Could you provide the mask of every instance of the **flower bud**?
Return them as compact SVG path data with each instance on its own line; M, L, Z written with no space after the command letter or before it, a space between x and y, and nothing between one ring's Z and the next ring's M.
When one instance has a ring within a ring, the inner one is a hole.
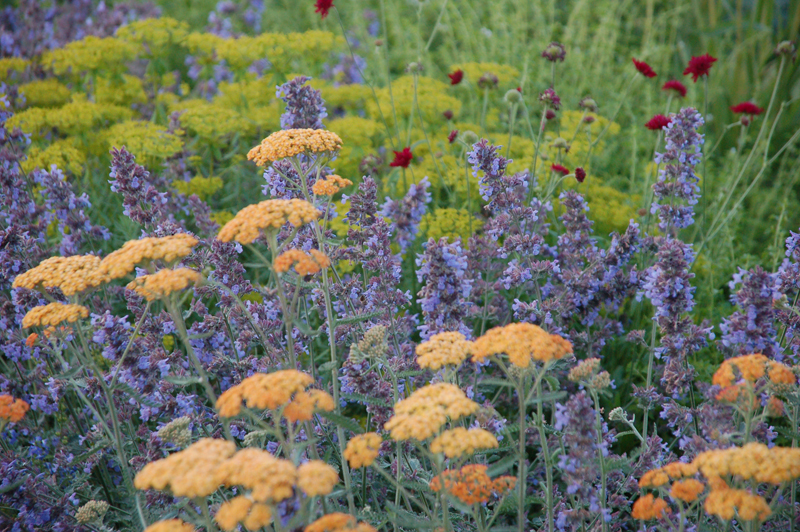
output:
M549 44L543 51L541 56L552 62L563 62L566 56L566 50L564 46L560 43L554 41Z
M504 98L507 103L512 104L519 104L522 100L522 94L516 89L511 89L505 94Z

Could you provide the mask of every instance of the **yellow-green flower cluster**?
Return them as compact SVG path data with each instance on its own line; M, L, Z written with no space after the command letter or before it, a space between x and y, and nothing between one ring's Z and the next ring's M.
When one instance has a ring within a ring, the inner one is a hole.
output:
M146 166L171 157L183 149L182 139L176 135L169 132L165 129L147 121L132 120L116 124L105 132L106 142L108 149L117 148L124 146Z
M202 100L192 100L188 106L181 102L172 107L176 110L182 110L180 117L180 122L183 127L204 141L211 143L237 134L246 136L255 133L257 126L253 120L233 110L214 103L209 103Z
M68 87L53 77L45 79L36 80L23 84L19 86L19 92L25 99L25 107L54 107L63 105L70 100L70 91Z
M185 40L189 32L189 24L167 17L152 18L131 22L119 28L115 34L118 39L127 43L135 45L140 49L144 48L149 56L158 56L171 45Z
M445 208L441 208L425 214L420 223L420 231L428 237L438 241L442 237L449 237L452 241L457 238L461 238L462 242L466 243L469 237L482 226L482 222L471 213L465 209Z
M46 52L42 57L42 64L46 67L51 68L58 75L70 73L77 76L86 71L97 72L120 71L125 67L125 63L135 57L137 50L135 46L122 40L111 37L101 38L94 36L88 36L83 39L69 43L63 47Z
M404 120L409 118L413 109L415 116L421 115L425 124L440 124L444 122L443 111L449 109L456 115L460 112L462 104L460 100L448 94L448 85L441 81L426 77L418 77L416 87L416 103L415 99L415 85L413 76L404 76L392 81L391 94L388 88L381 88L376 90L377 102L373 97L365 102L365 108L369 117L379 121L382 115L390 125L394 125L395 111L398 119ZM394 113L392 107L394 101Z
M64 134L73 135L89 132L105 122L113 123L131 119L133 115L132 109L110 104L100 104L88 101L85 96L75 94L71 102L59 108L45 108L33 107L16 114L5 123L10 128L18 127L23 131L36 135L43 131L55 129Z
M27 69L30 64L29 60L17 57L8 57L0 59L0 81L4 82L9 80L13 77L22 73Z
M33 145L28 149L27 158L19 163L24 172L30 172L36 168L48 170L53 165L64 171L68 171L76 175L82 175L86 161L86 154L76 146L76 141L72 138L55 140L52 144L48 145L44 148L38 145Z
M210 197L223 187L223 182L221 178L214 176L206 177L197 175L188 181L177 180L172 183L173 187L179 192L184 195L189 196L193 194L198 196L200 199L205 200Z
M132 75L124 74L122 76L104 77L97 77L94 90L95 101L101 104L105 103L123 106L128 106L134 103L143 103L147 101L147 96L141 79Z

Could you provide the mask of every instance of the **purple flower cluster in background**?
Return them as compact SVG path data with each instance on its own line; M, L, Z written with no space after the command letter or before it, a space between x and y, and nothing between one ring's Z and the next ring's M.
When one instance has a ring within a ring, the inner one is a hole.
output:
M286 103L286 110L281 116L280 122L283 129L325 129L321 120L328 116L325 105L320 92L304 84L312 78L304 76L299 76L277 87L276 96Z
M412 184L404 197L397 201L387 197L384 205L380 214L392 221L393 230L400 248L400 252L404 253L414 240L418 231L420 222L427 209L427 204L431 202L430 185L427 176L417 184Z

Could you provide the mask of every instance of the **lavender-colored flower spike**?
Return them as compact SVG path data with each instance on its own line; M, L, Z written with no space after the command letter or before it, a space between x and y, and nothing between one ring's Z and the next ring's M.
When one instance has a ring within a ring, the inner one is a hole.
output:
M662 154L657 152L655 160L657 164L666 163L665 167L660 170L658 181L653 187L655 197L651 207L651 213L659 215L659 227L666 232L670 232L687 227L694 222L693 206L697 203L700 190L697 184L699 179L694 171L702 156L702 147L705 137L696 131L704 122L703 118L695 108L684 108L678 113L672 114L670 123L666 130L666 151Z
M167 197L165 193L160 193L151 185L149 172L135 162L135 157L124 147L120 149L115 148L111 150L112 160L110 176L111 190L122 195L123 200L124 214L141 225L148 227L154 226L168 218L167 209Z
M780 299L782 294L776 288L777 274L768 273L759 266L751 270L740 269L729 284L731 290L739 289L730 296L730 301L740 309L724 320L720 327L723 333L721 341L724 346L736 354L759 353L782 360L781 349L776 339L776 330L774 324L776 311L773 307L773 300Z
M407 193L401 200L397 201L387 198L380 214L392 220L397 240L402 254L413 242L418 230L420 222L427 209L427 204L431 201L430 184L426 176L417 184L412 184Z
M787 305L779 306L776 312L777 319L783 326L785 331L784 336L796 362L800 347L800 313L796 312L797 308L797 296L800 289L800 233L791 232L791 236L786 239L786 256L776 275L776 289L786 296ZM787 301L795 301L790 307Z
M472 336L471 329L463 322L471 313L473 305L469 300L473 281L467 273L468 258L466 253L462 248L460 238L449 244L446 236L437 241L431 238L426 244L424 253L418 255L416 262L418 267L417 274L418 281L426 283L419 292L419 303L422 309L424 324L419 327L424 340L439 332L458 331L468 337Z
M276 96L283 100L287 105L286 110L281 116L281 128L286 129L325 129L322 120L328 115L320 91L303 85L312 78L304 76L298 76L292 80L277 87Z

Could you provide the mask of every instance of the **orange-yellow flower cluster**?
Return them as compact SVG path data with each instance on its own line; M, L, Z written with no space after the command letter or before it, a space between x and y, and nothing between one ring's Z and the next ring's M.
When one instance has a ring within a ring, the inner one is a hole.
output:
M376 532L375 528L368 524L363 522L359 522L351 515L337 512L325 515L308 525L303 532Z
M283 409L283 417L290 422L310 421L313 417L314 412L324 411L329 412L333 411L335 407L334 401L330 394L322 390L312 389L312 390L297 392L292 401Z
M778 447L769 448L763 444L753 442L740 447L735 447L727 449L706 451L698 455L692 463L707 477L737 476L744 480L754 479L758 482L763 482L777 485L800 477L800 449L796 448Z
M495 436L486 430L479 428L467 429L462 427L458 427L443 432L432 441L430 448L433 453L444 453L446 457L451 458L460 457L464 455L471 455L477 450L489 449L498 447L498 442Z
M10 395L4 394L0 396L0 420L7 422L18 422L23 419L26 413L30 408L28 403L21 399L16 399Z
M471 351L473 343L467 340L464 335L458 332L444 332L433 335L426 341L420 344L416 348L417 362L421 368L428 368L436 371L445 365L451 365L458 366L468 357Z
M412 393L408 398L398 402L394 408L395 414L385 425L385 429L389 430L392 438L397 441L402 441L410 439L424 440L436 434L449 419L454 421L464 416L475 413L479 408L478 404L467 398L466 394L456 385L445 383L438 383L425 386Z
M304 493L310 497L330 494L335 486L339 481L338 475L335 469L323 461L319 460L311 460L300 465L297 469L297 485Z
M343 178L334 174L326 177L315 182L312 188L313 194L320 196L324 195L331 196L348 186L354 184L351 180Z
M348 441L344 454L351 468L355 469L371 465L379 455L379 449L383 439L375 432L358 435Z
M677 481L672 484L670 491L670 495L673 499L677 499L689 503L695 501L705 488L704 484L697 479L688 479Z
M189 255L198 241L194 236L184 233L162 237L149 237L126 242L121 248L111 253L102 260L99 267L99 272L110 280L123 277L131 273L138 264L151 261L160 260L168 264Z
M641 478L638 485L643 488L650 487L659 487L668 483L671 479L676 480L690 477L695 475L698 471L698 467L692 463L677 462L673 462L662 467L651 470L645 473Z
M84 256L52 257L43 261L37 266L17 276L12 284L14 288L36 289L39 285L45 288L59 288L67 297L104 283L109 280L100 270L101 259L93 254Z
M302 276L315 274L330 266L330 259L322 252L316 249L312 249L307 253L298 249L291 249L284 252L275 258L273 266L277 273L285 273L293 266L298 274Z
M317 219L322 213L305 200L297 199L271 199L245 207L236 214L220 231L217 238L224 243L233 240L243 244L249 244L258 238L262 229L270 229L277 230L287 223L297 227Z
M272 514L268 505L254 502L244 495L239 495L225 502L221 505L214 518L221 529L230 532L236 529L238 524L241 523L249 530L257 530L270 524L272 520Z
M234 454L236 447L234 443L219 439L204 438L185 449L160 460L147 464L136 476L134 482L135 487L140 490L151 489L163 490L168 489L176 496L181 496L190 498L207 496L213 493L220 485L218 470L220 466Z
M261 503L277 503L291 497L297 481L297 470L292 462L277 458L268 452L260 449L252 448L246 448L239 451L232 457L222 462L214 473L214 481L227 487L240 486L249 491L249 496L253 501Z
M729 521L733 519L737 511L740 518L746 521L764 521L771 515L771 511L765 499L746 490L726 488L728 489L713 489L706 498L704 505L705 510L708 514L717 516L724 520Z
M202 279L202 275L196 271L186 268L179 268L175 269L163 269L153 274L141 276L128 283L127 288L136 292L136 293L150 301L167 297L172 293L186 289L189 286L199 283Z
M194 526L179 519L168 519L170 520L165 520L154 523L145 528L144 532L193 532L197 529Z
M256 409L267 409L274 410L289 403L294 395L304 391L313 381L311 376L296 370L287 369L267 374L259 373L247 378L240 383L226 390L218 399L216 404L220 417L233 417L240 413L243 405Z
M505 326L493 328L474 342L472 361L480 362L493 355L507 354L512 364L519 367L528 367L532 360L546 362L559 359L572 352L572 344L560 336L548 333L536 325L525 323L513 323Z
M263 166L283 158L290 157L308 152L314 153L338 151L342 146L342 140L338 135L328 130L314 129L290 129L277 131L262 140L260 144L249 151L247 157L258 165Z
M766 376L771 384L779 386L790 386L796 384L797 380L791 369L783 364L769 359L762 354L749 354L725 360L712 378L712 383L723 388L716 398L733 402L741 395L741 390L737 383L739 379L751 384Z
M487 465L468 465L456 470L447 470L433 478L430 483L431 489L435 492L445 491L467 505L480 504L488 502L492 496L500 497L513 490L516 485L516 478L509 476L503 476L493 481L487 474Z
M86 319L89 315L89 311L85 306L70 304L63 304L58 302L54 302L47 305L35 307L28 311L23 318L22 327L27 328L35 326L53 327L64 322L73 323L80 319Z
M648 520L662 517L665 512L669 512L669 507L667 502L660 498L655 498L652 494L648 494L641 497L634 503L631 514L634 519L641 520Z

